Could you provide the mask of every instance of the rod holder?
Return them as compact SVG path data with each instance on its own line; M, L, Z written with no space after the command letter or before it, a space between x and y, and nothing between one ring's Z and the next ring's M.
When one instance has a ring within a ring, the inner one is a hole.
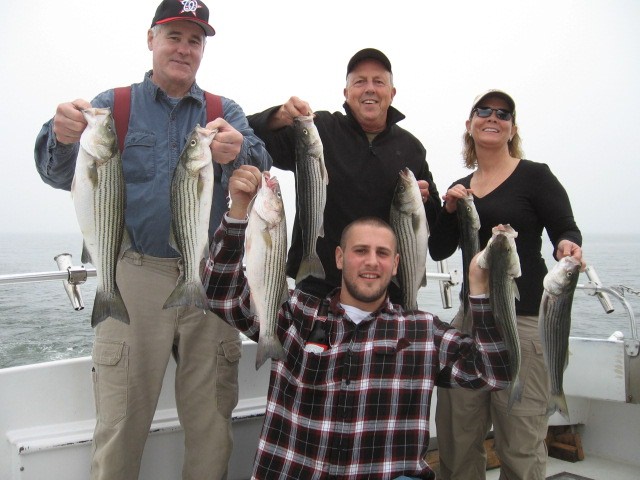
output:
M614 308L609 295L601 290L602 284L600 280L598 275L595 270L592 266L587 266L585 272L589 280L589 284L585 289L589 295L596 295L598 298L605 312L608 314L613 312Z
M86 281L87 276L85 268L78 269L74 269L71 261L72 255L67 253L57 255L54 259L58 266L59 270L63 271L67 271L68 275L67 279L63 279L63 285L73 307L76 311L84 309L84 304L79 286Z
M444 309L448 309L452 308L452 297L451 288L454 284L450 281L442 281L439 282L442 304ZM449 273L448 264L446 260L442 260L436 262L438 273Z

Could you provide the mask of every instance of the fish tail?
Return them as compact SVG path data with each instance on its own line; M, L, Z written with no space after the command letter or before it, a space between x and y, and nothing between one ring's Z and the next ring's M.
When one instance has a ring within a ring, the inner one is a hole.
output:
M310 255L303 257L296 277L296 283L298 283L305 278L309 276L313 276L320 279L325 279L325 272L319 256L315 253L310 254Z
M255 366L257 371L266 361L268 357L274 360L285 360L285 352L279 339L277 336L263 337L261 336L258 342Z
M557 411L570 423L568 408L565 395L562 391L561 393L557 394L553 394L550 396L549 403L547 411L547 416L550 416Z
M509 389L509 396L507 408L508 414L511 410L511 409L516 401L520 402L522 400L523 388L524 386L520 380L519 376L517 374L515 378L511 383Z
M194 306L205 310L208 309L206 293L202 284L198 282L188 282L180 281L164 304L162 309L166 309L171 307L190 306Z
M110 317L120 321L126 324L130 324L129 315L119 290L115 289L113 292L97 291L93 306L91 324L93 327Z

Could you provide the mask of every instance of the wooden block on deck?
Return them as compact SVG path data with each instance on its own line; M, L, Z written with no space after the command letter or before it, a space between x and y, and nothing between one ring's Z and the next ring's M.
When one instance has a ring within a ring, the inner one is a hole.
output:
M435 449L437 450L432 450L428 451L425 457L425 460L432 469L436 475L436 479L440 477L439 458L439 450Z
M572 431L572 426L550 426L545 440L547 444L549 456L566 461L575 462L580 461L584 459L584 454L579 433Z
M486 469L489 470L500 467L501 464L496 452L495 447L495 441L492 437L484 441L484 445L487 456L487 460Z

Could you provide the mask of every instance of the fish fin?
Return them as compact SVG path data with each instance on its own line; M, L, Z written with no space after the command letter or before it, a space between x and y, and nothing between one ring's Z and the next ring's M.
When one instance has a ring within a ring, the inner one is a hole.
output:
M519 290L515 281L516 280L512 280L513 282L513 287L514 295L517 300L520 300L520 295Z
M520 402L522 399L523 389L524 385L520 381L519 375L516 375L516 379L513 379L509 387L509 396L507 408L507 411L509 414L513 405L516 401Z
M564 363L563 370L564 371L566 371L567 368L569 363L569 357L570 353L568 349L567 350Z
M478 267L484 269L488 269L488 254L489 248L488 250L489 242L486 247L481 251L477 258L477 263Z
M298 283L305 278L309 276L313 276L320 279L325 279L325 272L319 256L314 253L313 254L303 257L296 277L296 283Z
M254 301L254 297L252 293L250 291L249 297L249 301L250 303L249 308L252 315L257 315L257 311L255 302ZM259 317L258 320L259 322Z
M472 325L473 325L471 309L469 308L465 309L463 303L462 308L462 323L461 330L462 332L470 335L472 332ZM468 299L465 299L465 303L469 301Z
M75 174L72 180L70 192L71 194L71 198L73 199L75 195L76 188L76 176Z
M463 304L461 303L457 311L451 321L449 322L451 326L453 326L459 330L463 331L461 326L464 313Z
M325 234L324 229L324 221L320 226L318 230L318 237L320 237L324 238Z
M132 244L126 225L123 229L123 233L118 258L122 259L125 253L125 252L131 248Z
M101 322L110 317L120 321L126 324L130 324L128 312L118 289L117 288L112 292L97 291L92 311L91 324L94 328Z
M180 281L166 301L162 308L165 309L172 307L189 306L194 306L206 310L208 309L208 303L204 286L198 282L188 282Z
M570 423L569 413L565 395L564 396L564 392L560 392L560 394L551 395L549 401L547 412L547 416L550 416L557 411Z
M322 174L325 186L329 184L329 177L328 172L325 165L324 161L321 162L322 170Z
M267 249L272 249L273 245L271 236L268 229L266 227L265 229L261 231L262 236Z
M257 370L266 362L267 358L271 358L273 360L278 360L282 361L286 358L286 354L282 345L278 337L276 336L265 337L261 336L259 338L256 355L256 361L255 365Z
M290 295L287 283L286 284L286 280L283 286L283 289L280 300L280 306L284 303L288 301L290 297Z
M422 286L420 287L426 287L427 285L427 280L426 269L424 274L420 285Z
M412 227L415 232L419 229L422 217L418 214L417 213L413 213L411 217L412 221ZM424 211L423 210L422 215L424 215Z
M172 221L170 228L169 241L169 245L177 252L181 254L182 253L177 243L176 238L174 234L174 228L173 223Z
M89 251L86 246L86 242L83 241L83 246L81 256L81 262L84 263L89 263L93 264L93 262L90 254Z

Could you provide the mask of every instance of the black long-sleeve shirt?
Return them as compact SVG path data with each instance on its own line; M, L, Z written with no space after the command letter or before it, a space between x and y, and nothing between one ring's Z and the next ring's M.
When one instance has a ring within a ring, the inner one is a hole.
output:
M485 246L492 234L492 228L499 224L510 224L518 233L516 244L521 266L522 276L516 280L521 299L516 301L516 312L521 315L537 315L543 290L542 281L548 270L541 253L542 243L542 230L546 229L555 251L559 242L565 238L581 246L582 240L581 233L576 224L567 192L546 164L522 159L512 174L499 186L482 198L474 196L474 200L481 224L479 235L481 249ZM460 237L456 213L450 214L443 208L429 238L429 248L431 256L437 261L450 257L459 245ZM472 174L453 183L470 188Z

